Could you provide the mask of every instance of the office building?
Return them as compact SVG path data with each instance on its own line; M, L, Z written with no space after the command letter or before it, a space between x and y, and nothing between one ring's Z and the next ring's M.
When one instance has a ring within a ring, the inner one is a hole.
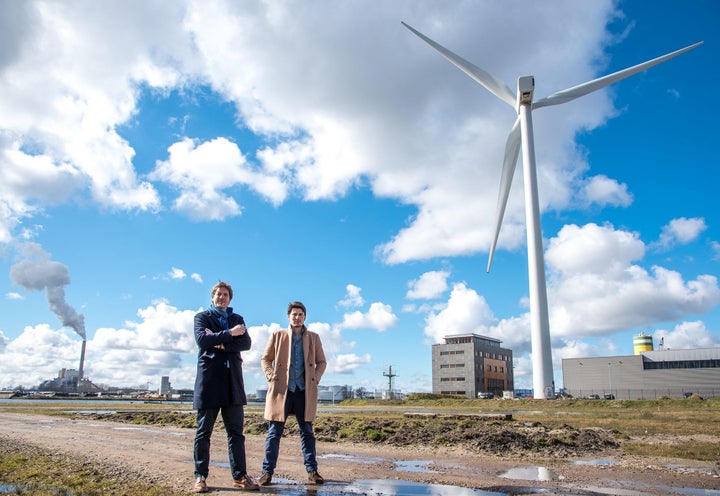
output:
M473 399L484 393L491 393L497 397L503 397L503 391L512 391L514 387L512 360L512 351L501 347L501 341L496 339L475 334L458 334L444 337L445 343L432 345L432 393L462 395Z

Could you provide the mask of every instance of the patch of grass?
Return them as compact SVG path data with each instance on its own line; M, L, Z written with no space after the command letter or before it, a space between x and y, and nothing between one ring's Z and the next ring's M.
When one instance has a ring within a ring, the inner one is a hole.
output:
M167 487L161 487L156 483L144 482L136 475L128 474L125 470L113 469L109 467L99 467L95 464L47 451L38 447L0 438L0 483L12 487L12 494L20 495L49 496L81 495L86 496L177 496L184 494ZM119 481L119 475L123 480Z
M387 435L383 432L379 430L373 429L367 429L366 434L367 438L370 440L374 442L381 442L387 439Z
M643 456L654 456L687 459L710 462L720 460L720 447L717 443L693 441L684 441L673 444L654 444L635 442L631 442L623 444L623 450L628 453Z

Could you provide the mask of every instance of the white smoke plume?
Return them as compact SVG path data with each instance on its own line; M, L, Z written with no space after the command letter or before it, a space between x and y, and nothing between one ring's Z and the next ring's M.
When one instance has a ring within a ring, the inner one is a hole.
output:
M23 253L26 258L10 268L10 278L13 283L29 290L46 290L46 295L49 307L58 317L64 326L71 327L77 334L86 340L84 317L65 301L65 286L70 283L69 269L64 264L51 260L51 255L43 250L38 243L25 243Z

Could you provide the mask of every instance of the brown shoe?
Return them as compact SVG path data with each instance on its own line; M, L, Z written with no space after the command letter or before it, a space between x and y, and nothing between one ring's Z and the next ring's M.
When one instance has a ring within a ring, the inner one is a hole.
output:
M192 492L197 493L204 493L208 492L208 488L204 478L202 477L198 477L193 487Z
M259 485L250 477L246 474L239 479L234 480L233 485L236 489L237 488L244 490L259 490Z
M322 484L325 482L323 477L319 474L317 470L313 470L313 471L308 472L308 481L314 484Z
M272 474L268 473L269 472L264 472L258 481L259 486L269 486L272 480Z

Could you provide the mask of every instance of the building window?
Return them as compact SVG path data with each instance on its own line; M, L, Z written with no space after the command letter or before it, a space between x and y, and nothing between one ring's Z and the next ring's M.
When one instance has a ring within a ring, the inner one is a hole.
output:
M440 381L443 382L459 382L457 381L463 382L466 380L465 377L448 377L446 378L441 378Z
M720 360L716 359L694 360L666 361L661 361L655 362L644 359L643 362L643 369L647 370L658 369L676 369L699 368L720 368Z
M462 355L464 354L464 350L454 350L450 351L441 351L440 354L441 356L454 355Z

